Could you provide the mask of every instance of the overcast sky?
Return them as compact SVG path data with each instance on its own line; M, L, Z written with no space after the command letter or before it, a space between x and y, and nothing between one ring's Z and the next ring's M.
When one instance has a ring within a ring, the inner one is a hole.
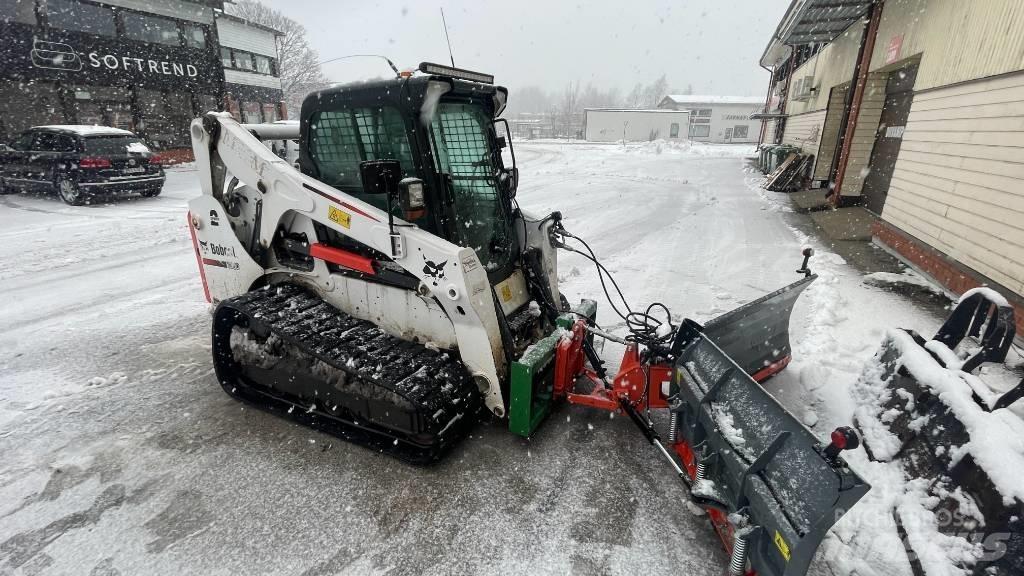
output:
M497 83L509 87L513 98L517 86L537 85L548 90L561 90L569 81L592 82L603 89L617 86L625 94L636 82L650 83L664 72L671 88L693 87L694 93L745 96L765 94L769 74L756 63L790 0L660 0L570 1L554 0L390 1L262 0L306 26L312 46L319 51L322 60L350 54L384 54L401 68L414 67L421 61L448 62L448 56L439 9L445 10L456 66L494 74ZM323 66L327 77L337 82L390 74L382 61L354 59Z

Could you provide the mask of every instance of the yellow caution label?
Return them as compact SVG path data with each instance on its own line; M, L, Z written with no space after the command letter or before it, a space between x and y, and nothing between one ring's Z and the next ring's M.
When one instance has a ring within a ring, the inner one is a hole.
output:
M789 547L783 537L778 530L776 530L773 539L776 546L784 558L788 562L790 559L791 555Z
M328 216L330 220L346 228L350 228L350 214L347 213L333 206L328 206Z
M511 300L513 296L511 288L508 284L504 284L501 288L501 294L503 301L507 302Z

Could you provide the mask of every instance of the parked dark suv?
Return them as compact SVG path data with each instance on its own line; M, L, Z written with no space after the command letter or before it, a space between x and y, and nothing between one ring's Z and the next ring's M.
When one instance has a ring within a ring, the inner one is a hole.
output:
M60 125L34 127L21 134L8 148L0 151L0 194L20 191L56 191L67 204L78 205L87 203L96 195L108 193L138 193L147 197L158 196L166 180L159 156L155 154L132 132L115 128L96 126Z

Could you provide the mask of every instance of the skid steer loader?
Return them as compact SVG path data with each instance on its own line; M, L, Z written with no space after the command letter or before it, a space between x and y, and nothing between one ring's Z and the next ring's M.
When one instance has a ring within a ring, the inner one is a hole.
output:
M827 530L868 488L838 457L839 449L856 446L855 436L825 446L757 385L789 362L788 324L793 303L812 280L806 251L799 281L701 326L693 321L673 322L662 305L622 314L629 335L609 334L596 324L596 302L586 299L571 308L557 284L557 250L572 250L593 261L601 276L608 274L588 245L563 227L559 212L537 217L520 210L514 198L519 178L510 136L497 135L508 92L488 75L424 62L416 75L329 88L306 97L298 125L240 125L225 113L210 113L192 123L191 132L203 195L190 202L189 225L207 300L216 303L212 324L213 363L219 382L231 396L411 462L435 461L484 414L507 421L511 432L529 437L559 402L628 414L668 460L699 503L706 507L733 558L733 573L801 574ZM618 374L608 375L593 339L617 340L627 346ZM300 141L299 171L276 156L260 141L286 138ZM671 412L668 442L662 440L647 415L652 408ZM721 431L727 421L733 434L745 427L750 436L741 448ZM505 166L502 149L507 148L512 166Z

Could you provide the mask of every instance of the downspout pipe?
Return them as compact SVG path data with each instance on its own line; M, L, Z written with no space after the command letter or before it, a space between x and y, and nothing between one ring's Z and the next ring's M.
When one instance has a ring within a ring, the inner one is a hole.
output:
M764 113L768 113L768 108L770 104L771 94L774 81L774 70L759 63L759 66L769 72L769 80L764 109L763 110ZM762 119L762 123L757 148L760 149L764 142L768 120Z
M884 0L877 0L868 8L868 23L861 42L858 58L854 73L854 82L850 104L844 110L844 120L840 137L840 144L837 148L838 158L834 158L833 167L834 177L830 199L833 207L839 207L841 200L841 192L846 173L853 140L870 69L870 65L880 21Z

